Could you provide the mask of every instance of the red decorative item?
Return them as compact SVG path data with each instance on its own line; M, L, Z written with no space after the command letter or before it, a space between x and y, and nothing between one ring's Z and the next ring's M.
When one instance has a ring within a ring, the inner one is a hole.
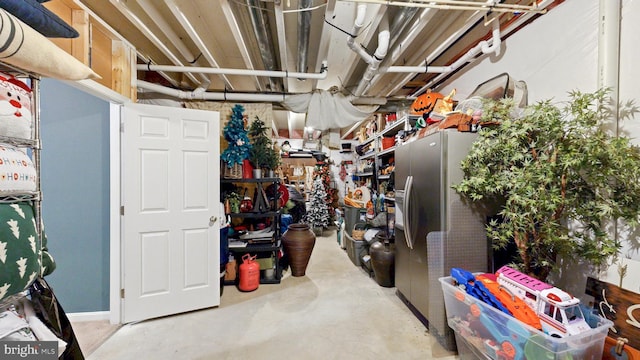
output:
M242 201L241 199L240 208L240 212L245 213L247 212L251 212L253 209L253 204L252 200L248 197L245 197Z
M253 172L254 167L253 167L248 159L244 159L246 160L243 160L243 178L245 179L249 179L253 178L252 172Z
M243 263L239 267L239 284L238 286L241 291L252 291L256 290L259 286L260 278L260 268L259 264L255 260L258 255L251 256L250 254L246 254L242 256Z

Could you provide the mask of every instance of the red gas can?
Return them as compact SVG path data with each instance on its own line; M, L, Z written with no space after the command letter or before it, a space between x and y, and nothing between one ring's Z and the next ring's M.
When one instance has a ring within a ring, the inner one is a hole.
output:
M243 263L239 267L239 284L238 286L241 291L252 291L258 288L260 280L260 267L259 263L255 261L257 255L251 256L250 254L246 254L242 256Z

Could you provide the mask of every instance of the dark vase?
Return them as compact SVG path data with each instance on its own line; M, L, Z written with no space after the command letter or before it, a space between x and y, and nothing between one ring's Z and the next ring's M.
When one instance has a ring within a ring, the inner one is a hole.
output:
M306 270L316 239L308 224L298 223L289 225L288 229L282 236L282 242L285 255L288 259L291 268L292 276L297 277L305 275Z
M386 287L393 287L394 283L395 271L394 272L395 250L394 245L385 241L385 243L376 242L370 246L370 254L372 266L374 273L376 282L381 286Z

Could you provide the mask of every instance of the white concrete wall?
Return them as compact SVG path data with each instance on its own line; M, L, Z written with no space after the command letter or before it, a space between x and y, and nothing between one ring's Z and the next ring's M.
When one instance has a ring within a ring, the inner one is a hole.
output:
M569 90L588 92L596 90L598 86L598 38L599 0L566 1L504 41L500 56L485 56L468 66L451 78L437 91L446 94L456 87L458 100L464 99L481 83L505 71L515 79L527 82L529 104L550 98L559 101L566 100ZM640 31L640 2L629 0L622 2L620 66L620 101L633 100L637 104L640 99L640 87L636 82L640 80L640 52L637 42ZM624 245L622 253L624 263L628 265L627 275L622 280L622 287L640 293L640 249L639 240L627 234L622 234ZM575 294L584 294L584 282L574 280L577 272L586 279L585 267L574 264L565 264L563 273L559 275L558 284L566 283L565 287ZM621 130L633 138L636 144L640 144L640 114L636 114L635 118L621 124ZM600 279L619 285L621 281L618 271L618 265L614 264L597 275Z

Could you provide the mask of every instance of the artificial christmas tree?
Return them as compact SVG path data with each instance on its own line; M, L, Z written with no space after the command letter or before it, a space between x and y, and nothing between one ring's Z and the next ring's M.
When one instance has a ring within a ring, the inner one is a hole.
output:
M226 166L227 170L234 169L233 171L224 171L225 177L236 178L240 178L242 173L241 166L244 160L248 158L251 146L245 127L244 114L244 108L240 105L235 105L232 110L231 118L225 126L223 130L224 139L228 142L228 147L222 152L221 157ZM238 172L238 167L241 170Z
M335 216L335 206L337 206L338 198L338 194L337 189L333 188L330 186L332 179L332 174L330 170L330 164L328 160L325 160L325 157L317 157L316 159L318 161L314 169L313 175L313 179L320 178L324 187L326 195L325 200L331 221Z
M327 194L323 183L321 177L316 177L313 183L313 186L309 208L305 217L305 222L313 228L314 233L318 234L318 235L322 233L322 229L330 224L330 216L328 207L326 201Z
M256 117L249 127L248 135L251 141L251 149L249 152L249 159L255 168L255 169L274 170L279 166L279 155L274 148L272 140L268 135L269 130L263 121Z

